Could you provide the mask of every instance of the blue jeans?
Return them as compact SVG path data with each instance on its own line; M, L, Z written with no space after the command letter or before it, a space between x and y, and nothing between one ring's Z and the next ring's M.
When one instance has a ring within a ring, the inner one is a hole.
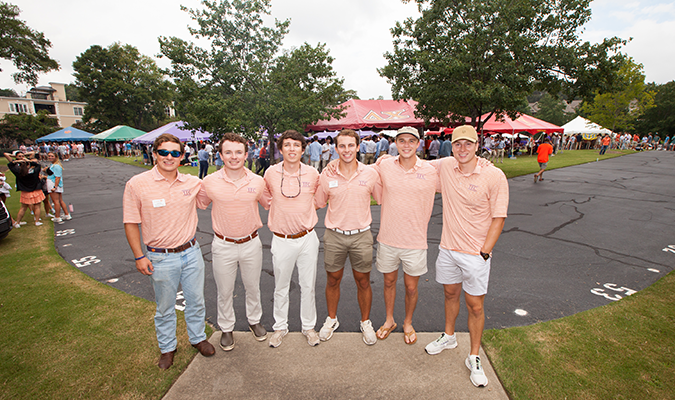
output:
M600 155L604 155L608 147L609 146L603 145L602 144L601 149L599 153Z
M208 171L209 165L208 161L199 161L199 178L201 179L206 176L208 175Z
M181 284L186 304L184 312L190 344L197 344L206 339L205 328L204 273L205 267L199 244L197 243L192 247L180 253L158 253L148 252L147 257L153 264L154 270L150 278L152 282L156 301L155 327L160 350L163 354L177 349L176 326L176 315L175 310L178 285Z

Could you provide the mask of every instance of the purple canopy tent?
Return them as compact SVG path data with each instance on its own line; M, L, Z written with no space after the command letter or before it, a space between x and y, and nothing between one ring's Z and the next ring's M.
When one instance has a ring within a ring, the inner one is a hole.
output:
M204 140L208 140L211 136L211 134L207 132L179 129L186 124L182 121L178 121L167 124L148 133L140 136L131 141L135 143L148 144L152 144L157 137L162 134L168 133L178 137L181 142L194 142Z

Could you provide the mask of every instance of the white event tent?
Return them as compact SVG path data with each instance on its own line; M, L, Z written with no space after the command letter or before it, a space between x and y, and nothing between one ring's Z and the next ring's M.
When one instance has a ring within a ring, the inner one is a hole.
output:
M614 133L610 130L603 127L580 116L578 116L574 119L561 127L564 128L564 135L571 135L582 134L586 140L593 140L599 135L609 134L614 137Z

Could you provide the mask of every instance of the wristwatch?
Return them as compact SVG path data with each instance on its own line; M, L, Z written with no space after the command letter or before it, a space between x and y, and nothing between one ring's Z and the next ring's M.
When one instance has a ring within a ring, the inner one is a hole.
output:
M481 251L480 250L480 255L482 256L485 261L486 261L490 258L490 254L489 253L485 253Z

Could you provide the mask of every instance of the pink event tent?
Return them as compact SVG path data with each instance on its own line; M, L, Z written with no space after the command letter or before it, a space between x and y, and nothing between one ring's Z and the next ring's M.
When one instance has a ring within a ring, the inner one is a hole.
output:
M507 115L503 115L503 121L497 121L494 115L483 124L483 131L488 131L500 133L508 133L512 134L520 132L526 132L531 134L535 134L540 132L551 133L562 133L564 129L558 126L525 114L521 114L517 119L513 120ZM480 119L484 118L489 114L485 114Z
M346 115L344 118L321 121L306 126L305 131L316 131L337 130L345 128L357 130L365 128L392 129L397 129L406 126L423 127L425 122L421 119L415 118L414 113L417 102L410 100L406 101L384 100L362 100L352 99L340 105L346 109L343 111Z
M179 121L177 122L172 122L156 129L148 133L133 139L132 142L146 144L152 144L157 137L162 134L168 133L178 137L181 142L187 142L191 141L194 142L204 140L208 140L211 136L211 134L207 132L184 130L179 128L185 125L183 121Z

